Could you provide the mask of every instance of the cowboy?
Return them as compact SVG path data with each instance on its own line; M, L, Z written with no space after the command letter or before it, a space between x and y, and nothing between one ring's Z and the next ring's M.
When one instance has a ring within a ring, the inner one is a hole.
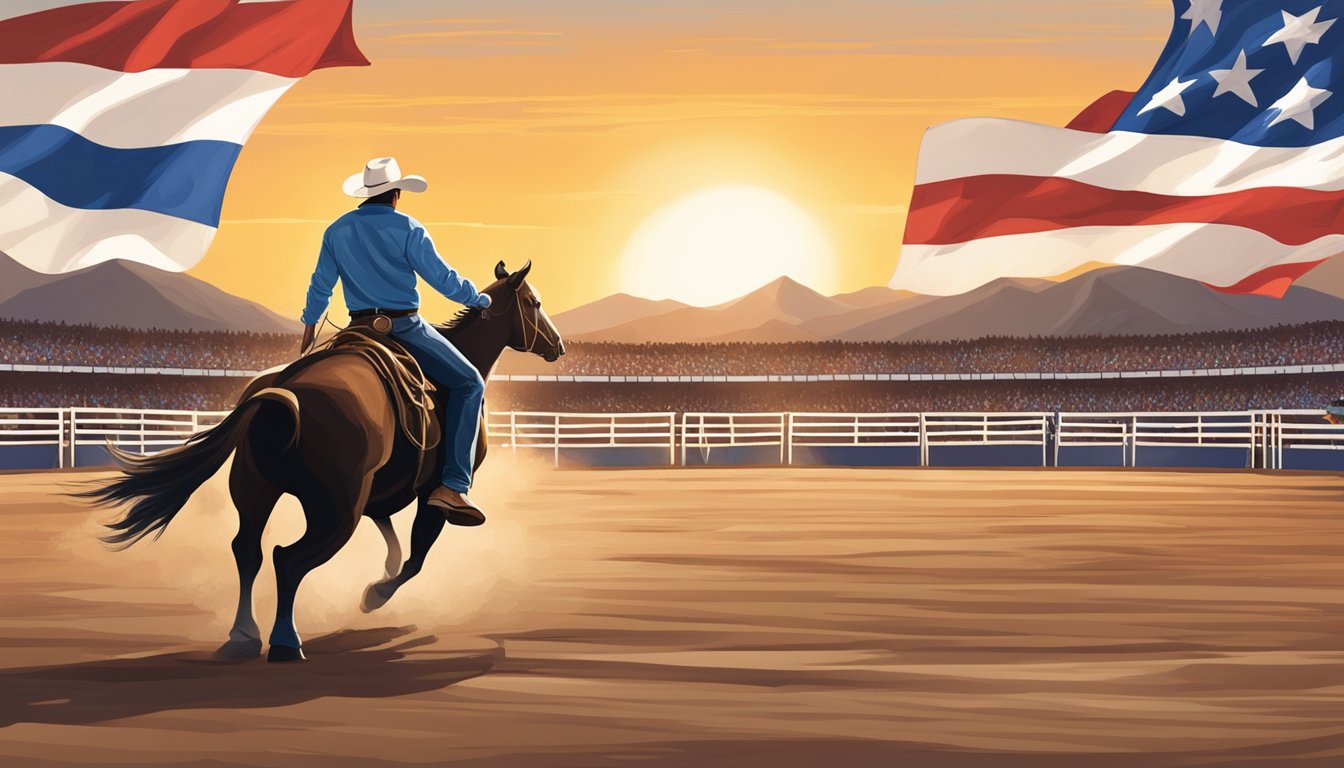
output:
M485 384L479 370L418 314L417 274L442 295L469 307L486 309L491 299L442 260L423 224L396 210L402 191L417 193L427 190L427 180L418 175L403 175L395 158L387 157L370 160L363 171L348 178L342 187L346 195L365 200L354 210L343 215L326 229L302 316L305 327L300 353L312 346L317 324L328 306L335 283L340 278L351 319L379 315L391 318L390 334L408 350L431 379L449 390L443 420L445 455L440 486L430 494L427 503L442 510L451 525L478 526L486 520L482 510L465 495L472 481L472 466Z

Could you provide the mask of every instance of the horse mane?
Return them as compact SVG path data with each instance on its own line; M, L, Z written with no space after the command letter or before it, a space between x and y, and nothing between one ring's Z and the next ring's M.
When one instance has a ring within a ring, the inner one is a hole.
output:
M458 311L446 322L439 324L432 324L434 328L447 338L451 338L471 326L474 321L481 317L481 311L469 306ZM480 292L492 294L491 299L495 298L492 291L504 281L498 280Z
M450 337L455 334L462 331L465 327L469 326L474 319L479 318L481 314L479 310L472 308L463 308L454 314L450 319L443 323L433 325L442 334Z

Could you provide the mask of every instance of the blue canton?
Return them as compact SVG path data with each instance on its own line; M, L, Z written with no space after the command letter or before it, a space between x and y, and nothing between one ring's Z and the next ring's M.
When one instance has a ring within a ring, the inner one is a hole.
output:
M1175 0L1176 18L1173 31L1151 75L1114 126L1113 130L1158 134L1200 136L1266 147L1304 147L1344 136L1344 96L1334 74L1344 70L1344 0Z

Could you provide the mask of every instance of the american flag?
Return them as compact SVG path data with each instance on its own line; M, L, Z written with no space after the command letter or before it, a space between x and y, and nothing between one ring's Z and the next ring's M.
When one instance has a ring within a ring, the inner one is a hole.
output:
M1176 0L1172 32L1150 76L1137 93L1106 96L1066 128L989 118L962 119L932 128L923 140L904 244L891 287L941 295L961 293L1000 277L1052 277L1098 263L1142 266L1199 280L1224 291L1282 296L1292 282L1325 259L1344 251L1344 95L1338 95L1344 72L1344 0Z

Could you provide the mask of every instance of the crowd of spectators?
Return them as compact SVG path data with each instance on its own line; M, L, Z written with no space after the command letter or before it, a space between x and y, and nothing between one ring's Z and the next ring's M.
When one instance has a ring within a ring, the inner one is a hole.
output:
M1321 322L1263 329L1156 336L1101 336L1034 338L988 338L949 342L633 344L568 342L566 355L552 365L532 355L506 352L498 369L501 373L643 376L915 373L1072 372L1199 369L1335 363L1344 362L1344 322ZM297 339L292 335L225 332L147 331L77 325L0 320L0 363L262 370L294 359Z
M489 410L606 413L655 412L848 412L1115 411L1190 411L1319 408L1344 395L1344 374L1290 375L1093 380L1089 381L871 382L696 384L491 383L486 391ZM238 378L212 378L152 375L0 373L0 407L93 407L188 410L226 410L232 407L247 380Z
M220 331L212 332L155 330L151 331L99 326L7 320L0 320L0 362L51 365L81 365L158 368L189 368L235 370L262 370L294 359L299 341L295 335Z
M209 378L162 375L121 375L34 373L0 373L0 408L56 408L77 407L209 411L230 409L248 380L239 378Z
M508 353L500 369L505 372L586 375L759 375L782 374L1074 372L1231 368L1344 362L1344 322L1325 322L1267 329L1160 336L1045 338L999 338L931 343L614 344L574 342L560 361L550 366L534 356ZM795 383L765 384L599 384L494 382L487 395L490 409L570 412L699 411L829 411L833 412L1229 410L1320 407L1344 394L1344 375L1322 374L1079 381ZM294 358L295 338L281 334L153 331L0 320L0 362L168 368L263 369ZM107 407L217 410L231 408L246 379L142 375L0 373L0 407Z
M500 372L573 375L634 375L638 376L925 373L1072 372L1205 369L1332 363L1344 362L1344 322L1320 322L1262 329L1153 336L1099 336L1020 338L1009 337L941 342L818 342L677 344L567 343L567 354L553 365L531 356L505 356Z

